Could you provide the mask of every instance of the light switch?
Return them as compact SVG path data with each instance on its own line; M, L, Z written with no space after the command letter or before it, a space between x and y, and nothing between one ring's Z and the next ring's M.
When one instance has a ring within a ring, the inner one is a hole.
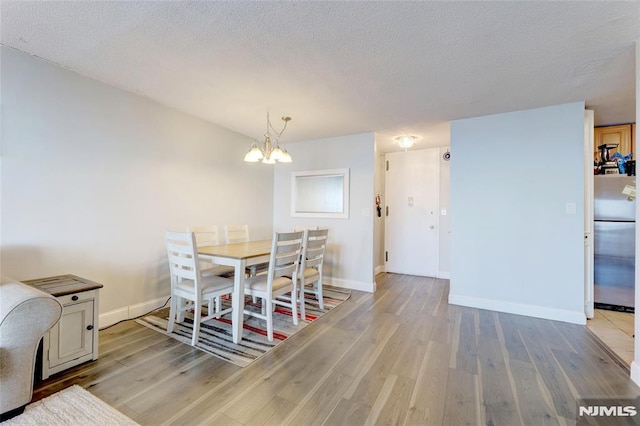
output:
M444 216L448 215L447 214L447 210L446 209L442 209L441 211L441 215Z
M414 205L414 199L413 197L409 197L408 200L408 206L410 206L410 207Z
M571 215L576 214L576 203L571 202L567 202L569 203L566 203L566 208L565 206L566 213Z

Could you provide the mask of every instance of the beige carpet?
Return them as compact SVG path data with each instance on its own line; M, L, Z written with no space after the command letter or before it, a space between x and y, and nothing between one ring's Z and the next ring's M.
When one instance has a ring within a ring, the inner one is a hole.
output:
M136 425L138 424L79 386L75 385L29 405L25 409L24 413L3 423L3 425L67 425L71 426L98 425L124 425Z

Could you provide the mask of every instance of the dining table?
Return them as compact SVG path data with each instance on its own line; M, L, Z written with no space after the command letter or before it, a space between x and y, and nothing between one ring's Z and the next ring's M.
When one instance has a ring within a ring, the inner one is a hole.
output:
M219 265L234 266L234 288L232 296L232 334L233 342L237 344L242 340L244 313L244 300L245 272L247 267L269 261L272 247L272 240L260 240L245 242L224 244L198 247L198 254L201 259L205 259Z

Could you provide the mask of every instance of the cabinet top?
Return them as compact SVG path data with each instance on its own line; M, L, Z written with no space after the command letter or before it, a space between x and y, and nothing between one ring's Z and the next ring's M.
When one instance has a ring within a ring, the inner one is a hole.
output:
M21 281L24 283L35 287L56 297L62 296L74 293L92 290L102 288L104 285L70 274L63 275L41 278L31 280Z

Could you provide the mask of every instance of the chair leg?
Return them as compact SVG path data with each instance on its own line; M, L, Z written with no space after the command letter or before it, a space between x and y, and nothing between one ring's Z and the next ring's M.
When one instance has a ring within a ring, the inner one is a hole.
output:
M200 326L201 314L201 309L200 302L198 299L194 304L194 309L193 328L192 341L191 345L194 346L196 345L199 339Z
M316 284L317 288L316 296L319 303L319 307L320 309L324 309L323 297L322 284L322 280L320 279L319 278Z
M177 311L177 298L179 298L175 295L171 297L170 309L169 320L167 327L167 332L170 333L173 331L174 326L175 322L175 318L177 314L176 309Z
M264 297L263 300L263 306L266 305L265 309L266 309L267 332L267 337L269 342L273 341L273 316L272 307L273 303L270 297Z
M248 277L251 277L256 275L256 267L257 266L253 265L248 268ZM257 303L257 296L253 295L252 297L252 301L254 304Z
M304 281L301 281L300 287L299 290L299 297L300 311L300 315L301 319L306 320L305 300L304 291Z
M297 306L298 304L296 299L297 292L297 288L294 282L294 287L291 293L291 303L292 313L293 323L294 325L298 325L298 313Z
M180 323L184 322L185 316L185 311L187 303L185 299L181 297L177 297L176 304L177 302L177 322Z

